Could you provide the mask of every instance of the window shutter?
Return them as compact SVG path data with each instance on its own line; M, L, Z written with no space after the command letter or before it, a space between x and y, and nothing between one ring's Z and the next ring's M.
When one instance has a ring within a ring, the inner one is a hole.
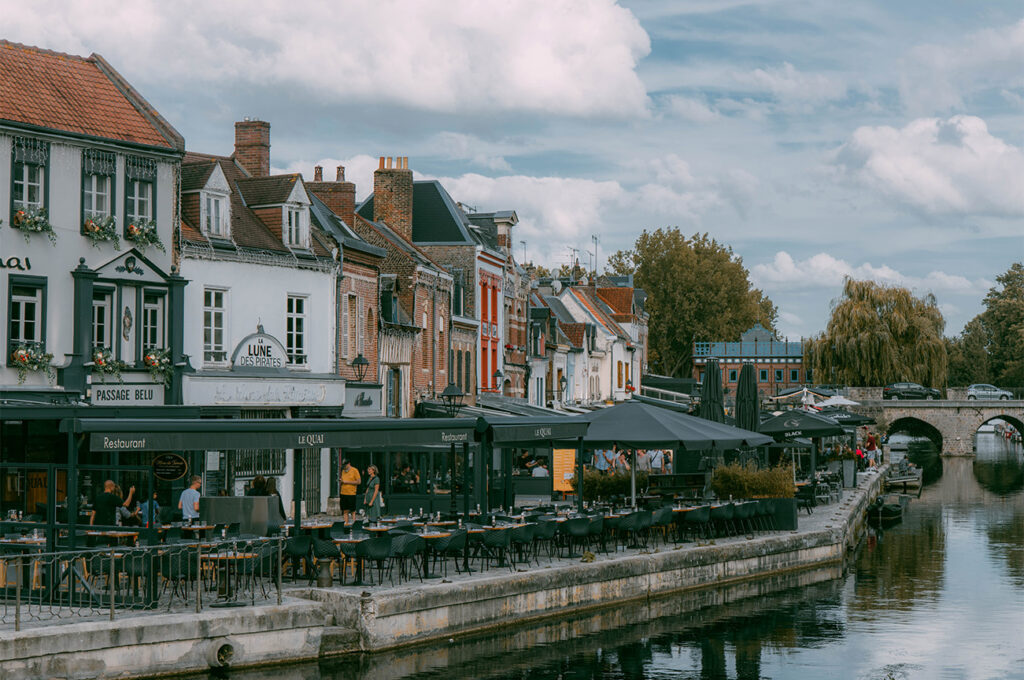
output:
M365 343L364 339L366 330L365 325L365 320L361 312L362 308L362 299L358 297L356 299L356 317L358 340L357 352L360 354L365 354Z
M349 323L348 300L348 294L343 298L342 309L342 321L341 325L342 329L341 355L343 358L347 358L349 354L348 350L349 336Z

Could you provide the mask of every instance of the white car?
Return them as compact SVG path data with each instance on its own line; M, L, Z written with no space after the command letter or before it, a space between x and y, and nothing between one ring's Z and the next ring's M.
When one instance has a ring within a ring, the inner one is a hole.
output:
M983 399L990 400L1007 400L1013 398L1013 393L1009 391L1001 389L989 384L972 384L967 389L967 400Z

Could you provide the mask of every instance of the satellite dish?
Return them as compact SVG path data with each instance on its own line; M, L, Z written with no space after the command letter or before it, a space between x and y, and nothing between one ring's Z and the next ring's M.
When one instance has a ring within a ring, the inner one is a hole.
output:
M561 283L557 278L552 281L552 289L555 294L559 294L563 287Z

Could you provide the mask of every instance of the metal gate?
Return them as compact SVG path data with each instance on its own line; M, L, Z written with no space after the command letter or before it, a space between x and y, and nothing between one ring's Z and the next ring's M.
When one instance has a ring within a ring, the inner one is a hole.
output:
M321 512L321 449L304 449L302 457L303 461L303 499L307 516Z

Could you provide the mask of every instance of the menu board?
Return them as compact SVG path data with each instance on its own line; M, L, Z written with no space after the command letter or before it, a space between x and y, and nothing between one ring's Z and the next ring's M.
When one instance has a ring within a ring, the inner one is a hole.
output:
M553 491L572 492L572 483L575 473L575 449L553 449L552 472Z

